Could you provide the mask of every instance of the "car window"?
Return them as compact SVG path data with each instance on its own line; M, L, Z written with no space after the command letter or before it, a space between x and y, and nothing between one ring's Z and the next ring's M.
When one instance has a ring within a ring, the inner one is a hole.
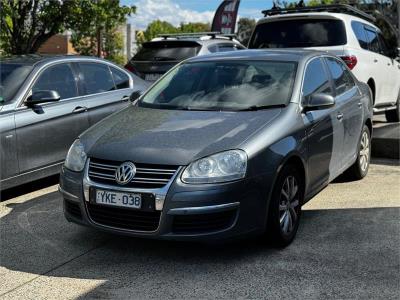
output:
M336 95L340 95L349 90L356 85L355 84L355 83L349 72L342 63L337 60L333 58L327 58L326 60L328 68L331 74L336 90Z
M324 93L332 95L332 88L329 79L322 62L320 59L313 59L307 66L306 71L304 76L303 89L302 88L303 97L306 98L311 95L317 93Z
M85 95L105 92L110 91L115 89L114 82L110 70L107 65L98 63L79 63L80 69L83 75L83 79L85 88L86 88Z
M390 56L389 46L388 48L387 43L385 39L381 33L378 33L378 37L379 43L380 44L381 54L388 56Z
M257 25L249 45L249 49L270 48L312 47L327 46L332 46L345 45L347 41L345 26L342 20L324 19L295 19L289 20L271 21Z
M378 36L375 30L371 29L366 29L366 33L367 39L369 46L369 50L378 53L380 53L380 47L379 43Z
M72 70L70 64L64 63L53 66L50 66L41 73L32 88L32 92L43 90L53 90L58 92L60 96L60 99L65 99L74 97L78 96L77 86L75 78Z
M359 22L353 21L351 24L356 37L359 43L361 48L368 50L368 40L366 34L365 29L363 24Z
M185 41L170 41L160 41L143 43L141 48L137 54L131 59L134 61L180 61L197 55L201 48L201 46L197 42Z
M211 53L214 53L218 51L218 46L216 45L211 45L213 46L209 46L208 49Z
M115 68L111 67L110 67L115 84L118 90L119 89L129 88L129 76L125 73Z
M237 50L235 46L236 45L230 44L219 44L218 48L218 52L224 52L235 51Z
M28 76L31 72L33 68L31 65L26 65L15 63L1 62L0 65L0 105L8 102L12 100Z
M189 62L176 67L152 87L143 97L140 102L141 106L157 108L185 110L240 110L254 108L287 105L291 98L296 71L297 63L289 61L266 61L244 60L232 61L217 61Z

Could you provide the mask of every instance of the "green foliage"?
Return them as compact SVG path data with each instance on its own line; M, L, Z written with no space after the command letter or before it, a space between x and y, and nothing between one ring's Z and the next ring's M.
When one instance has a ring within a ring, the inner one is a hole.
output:
M151 23L147 27L142 36L141 34L137 36L137 40L139 44L144 43L142 42L149 41L156 37L160 34L164 34L171 33L171 34L178 33L188 33L205 32L210 31L210 24L206 23L181 23L179 27L176 27L168 22L159 20L156 20Z
M126 16L136 12L136 7L120 6L119 0L24 0L0 0L1 5L0 24L1 28L0 33L1 48L5 53L18 54L35 53L40 47L44 43L52 36L62 32L67 29L73 31L73 43L80 52L87 54L93 54L97 41L96 37L98 33L110 31L116 28L120 24L126 22Z
M16 54L33 53L37 51L42 44L52 36L64 30L75 5L74 1L38 0L28 0L24 1L14 0L1 0L1 9L0 20L1 32L0 37L2 50L6 53Z

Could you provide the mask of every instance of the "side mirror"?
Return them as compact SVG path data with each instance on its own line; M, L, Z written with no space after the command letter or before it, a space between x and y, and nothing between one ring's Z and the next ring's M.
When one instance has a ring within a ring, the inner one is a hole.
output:
M307 97L307 100L304 106L306 110L317 110L326 109L330 107L334 106L335 102L334 97L330 95L322 93L311 94L313 95Z
M60 96L58 92L53 90L39 90L39 91L32 92L34 93L27 99L27 104L33 105L35 104L51 102L55 102L60 100Z
M134 102L139 99L142 94L143 94L142 91L134 91L130 96L130 101L133 102Z

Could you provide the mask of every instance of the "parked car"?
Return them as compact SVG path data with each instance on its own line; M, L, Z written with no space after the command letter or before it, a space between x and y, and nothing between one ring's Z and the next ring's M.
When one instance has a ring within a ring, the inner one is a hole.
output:
M100 120L114 112L127 106L129 97L132 91L143 91L148 85L144 81L123 69L105 60L87 57L71 56L22 56L3 59L0 64L0 163L1 167L0 176L0 189L6 189L21 184L58 173L71 143L85 130Z
M288 245L296 234L301 214L301 206L347 169L356 180L367 175L370 159L372 123L372 96L367 85L358 81L340 59L326 53L302 50L241 51L192 58L175 67L129 107L102 121L81 135L71 147L62 170L60 189L64 199L64 215L70 221L115 233L151 238L189 240L220 240L264 233L272 236L279 245Z
M232 35L223 35L211 32L212 33L178 34L166 34L154 39L150 42L143 43L141 48L137 54L129 61L125 68L149 82L153 82L157 80L171 68L180 62L188 58L213 53L220 52L233 51L245 49Z
M258 21L249 43L249 49L272 48L310 48L328 52L341 57L359 80L368 84L372 91L374 99L374 112L386 112L387 122L398 122L400 114L400 64L396 59L398 53L396 48L390 49L381 31L374 23L375 18L359 10L347 5L328 5L326 6L263 11L266 17Z

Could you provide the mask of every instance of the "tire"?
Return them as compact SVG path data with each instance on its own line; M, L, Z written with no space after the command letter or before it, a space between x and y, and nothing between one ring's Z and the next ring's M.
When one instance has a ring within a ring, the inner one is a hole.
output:
M367 175L370 163L371 155L371 134L369 129L365 124L358 144L358 153L356 162L349 168L348 173L351 179L358 180L363 179Z
M397 102L396 109L385 111L385 114L387 122L399 122L400 120L400 93Z
M301 204L303 203L304 191L304 180L295 166L291 165L285 165L281 171L275 184L272 194L270 202L266 232L267 238L271 241L274 246L281 247L286 247L293 241L296 235L300 221L301 213Z

